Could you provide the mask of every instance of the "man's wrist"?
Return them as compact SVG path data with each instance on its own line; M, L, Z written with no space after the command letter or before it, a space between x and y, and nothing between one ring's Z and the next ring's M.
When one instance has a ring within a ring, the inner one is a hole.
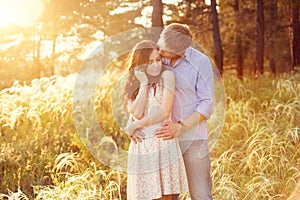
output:
M183 121L180 120L177 122L180 126L180 130L179 128L178 135L179 135L183 133L188 129L186 125L185 125Z
M180 124L182 129L184 130L188 129L188 128L184 122L180 120L176 123Z
M177 123L181 125L182 127L186 127L187 129L187 126L182 122L184 121L179 120Z

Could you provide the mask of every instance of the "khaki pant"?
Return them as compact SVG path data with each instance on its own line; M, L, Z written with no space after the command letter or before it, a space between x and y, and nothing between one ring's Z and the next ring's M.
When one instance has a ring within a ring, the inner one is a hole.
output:
M211 195L212 187L212 180L210 174L210 161L208 145L207 140L197 140L193 141L184 141L180 142L181 151L182 151L187 174L189 190L190 196L192 200L212 200L212 193Z

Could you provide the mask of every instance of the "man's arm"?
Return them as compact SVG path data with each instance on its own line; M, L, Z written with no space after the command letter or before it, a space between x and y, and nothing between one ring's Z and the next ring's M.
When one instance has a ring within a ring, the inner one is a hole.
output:
M197 102L197 106L195 110L197 112L198 112L205 117L205 120L209 118L213 112L214 108L214 78L211 63L208 57L205 57L202 64L200 69L198 71L196 88ZM204 120L199 119L199 123L200 123Z
M205 58L201 66L201 72L200 69L198 70L196 88L197 101L197 105L194 114L193 112L190 116L183 120L183 125L184 123L187 129L191 128L209 118L213 112L214 108L214 80L212 68L210 61L208 57L205 57Z
M190 116L183 120L179 123L175 122L166 122L160 130L158 130L156 134L158 138L166 139L165 140L174 138L184 131L189 129L209 118L213 111L214 101L214 79L211 64L207 56L205 57L202 63L201 67L201 71L198 71L197 78L196 89L197 101L197 105L195 111Z
M193 112L191 115L179 123L182 127L183 125L185 129L189 129L200 123L205 120L206 120L206 117L202 114L198 112Z

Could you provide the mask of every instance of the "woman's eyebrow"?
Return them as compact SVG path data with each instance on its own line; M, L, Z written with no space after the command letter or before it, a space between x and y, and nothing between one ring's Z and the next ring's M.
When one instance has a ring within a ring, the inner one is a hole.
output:
M155 59L155 60L160 59L160 58L159 54ZM149 59L148 61L155 61L153 59Z

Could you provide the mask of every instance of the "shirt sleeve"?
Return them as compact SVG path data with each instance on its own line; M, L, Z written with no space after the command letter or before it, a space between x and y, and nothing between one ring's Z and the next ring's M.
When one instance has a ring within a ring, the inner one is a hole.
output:
M198 67L196 87L197 102L197 106L195 110L196 111L202 114L208 119L211 115L213 113L214 107L214 79L212 67L211 63L208 57L206 56L198 63L197 63L199 67Z

